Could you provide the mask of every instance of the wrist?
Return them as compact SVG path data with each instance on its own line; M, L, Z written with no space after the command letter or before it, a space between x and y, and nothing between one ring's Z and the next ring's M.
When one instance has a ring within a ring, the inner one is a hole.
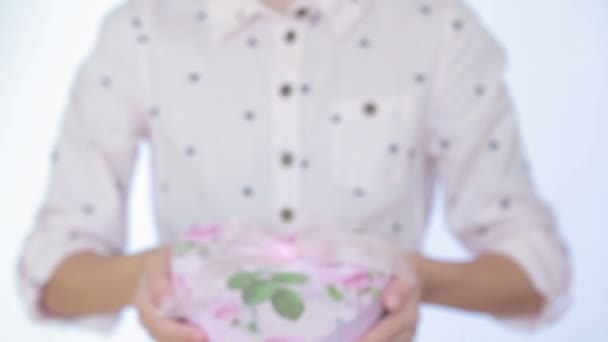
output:
M419 279L423 302L430 303L437 303L439 299L443 297L445 293L451 291L456 284L469 277L471 264L470 262L446 262L429 259L421 255L414 255L409 258L410 262L416 273Z
M146 264L153 252L154 251L148 251L135 254L122 256L115 259L114 264L114 273L118 275L117 279L122 279L125 297L124 299L129 305L136 290L139 283L140 277Z
M418 278L420 290L422 294L422 298L423 302L432 302L439 292L451 283L458 275L461 271L461 265L455 264L450 264L430 259L419 254L409 255L408 258L410 264Z

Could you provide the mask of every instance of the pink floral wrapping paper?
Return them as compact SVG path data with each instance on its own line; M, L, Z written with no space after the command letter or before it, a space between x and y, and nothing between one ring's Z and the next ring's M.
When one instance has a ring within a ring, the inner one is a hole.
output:
M222 225L192 227L179 242L173 246L172 263L172 276L174 295L162 308L166 316L185 320L205 330L211 342L336 342L354 342L376 323L383 313L379 298L382 291L395 274L413 281L402 256L394 247L379 238L356 235L328 225L322 225L290 235L275 234L263 228L235 221Z

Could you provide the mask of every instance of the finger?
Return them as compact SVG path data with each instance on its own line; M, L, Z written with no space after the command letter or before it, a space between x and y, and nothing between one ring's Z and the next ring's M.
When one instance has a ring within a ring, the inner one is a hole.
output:
M394 340L394 342L409 342L413 341L417 331L417 327L419 319L419 308L416 301L411 301L407 306L404 311L405 311L404 320L402 323L402 328L400 334Z
M155 333L161 341L174 342L206 342L207 340L205 334L190 325L167 319L159 320L157 328L155 329Z
M419 316L419 312L418 301L415 297L415 292L412 292L412 296L410 300L406 301L403 308L399 311L390 314L380 321L381 322L360 341L364 342L393 341L411 341L416 333Z
M375 328L362 338L359 342L376 342L393 341L393 339L402 334L406 331L406 316L405 312L391 314L385 317Z
M384 307L390 312L397 312L403 310L407 302L406 300L409 292L409 286L404 282L398 279L394 279L386 288L383 293L382 299Z
M150 333L157 341L176 342L206 342L206 335L196 327L167 318L160 316L155 307L144 299L138 301L138 307L140 318L140 320Z
M401 333L398 337L393 340L396 342L409 342L413 341L416 335L417 331L417 326L419 315L417 310L408 310L408 313L406 315L406 320L402 323L403 328Z
M146 267L144 280L152 303L158 307L162 304L166 297L170 296L172 293L172 288L170 280L170 270L169 255L168 251L164 250L151 256Z
M391 342L413 342L414 340L414 333L410 332L406 332L391 340Z

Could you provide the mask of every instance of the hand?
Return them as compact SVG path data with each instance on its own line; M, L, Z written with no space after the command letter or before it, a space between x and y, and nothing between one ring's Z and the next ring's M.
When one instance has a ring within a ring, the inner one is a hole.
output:
M155 341L162 342L207 342L205 334L198 329L187 324L163 317L158 313L158 309L164 300L172 294L170 279L169 251L166 249L159 249L146 253L138 287L133 298L133 304L138 312L141 324L146 328Z
M422 290L418 279L411 280L407 280L403 277L398 277L391 282L382 295L382 299L387 315L370 331L358 342L412 342L415 337L419 314L419 306L422 296Z

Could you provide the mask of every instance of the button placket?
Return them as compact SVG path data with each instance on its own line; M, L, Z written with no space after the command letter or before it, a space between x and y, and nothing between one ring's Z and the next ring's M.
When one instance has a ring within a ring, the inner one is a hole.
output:
M301 60L303 27L293 19L276 23L274 29L274 39L272 87L273 92L271 96L272 108L272 128L273 180L272 203L273 217L278 226L288 226L298 222L300 211L301 168L297 167L296 161L301 157L301 96L298 86L301 82Z

